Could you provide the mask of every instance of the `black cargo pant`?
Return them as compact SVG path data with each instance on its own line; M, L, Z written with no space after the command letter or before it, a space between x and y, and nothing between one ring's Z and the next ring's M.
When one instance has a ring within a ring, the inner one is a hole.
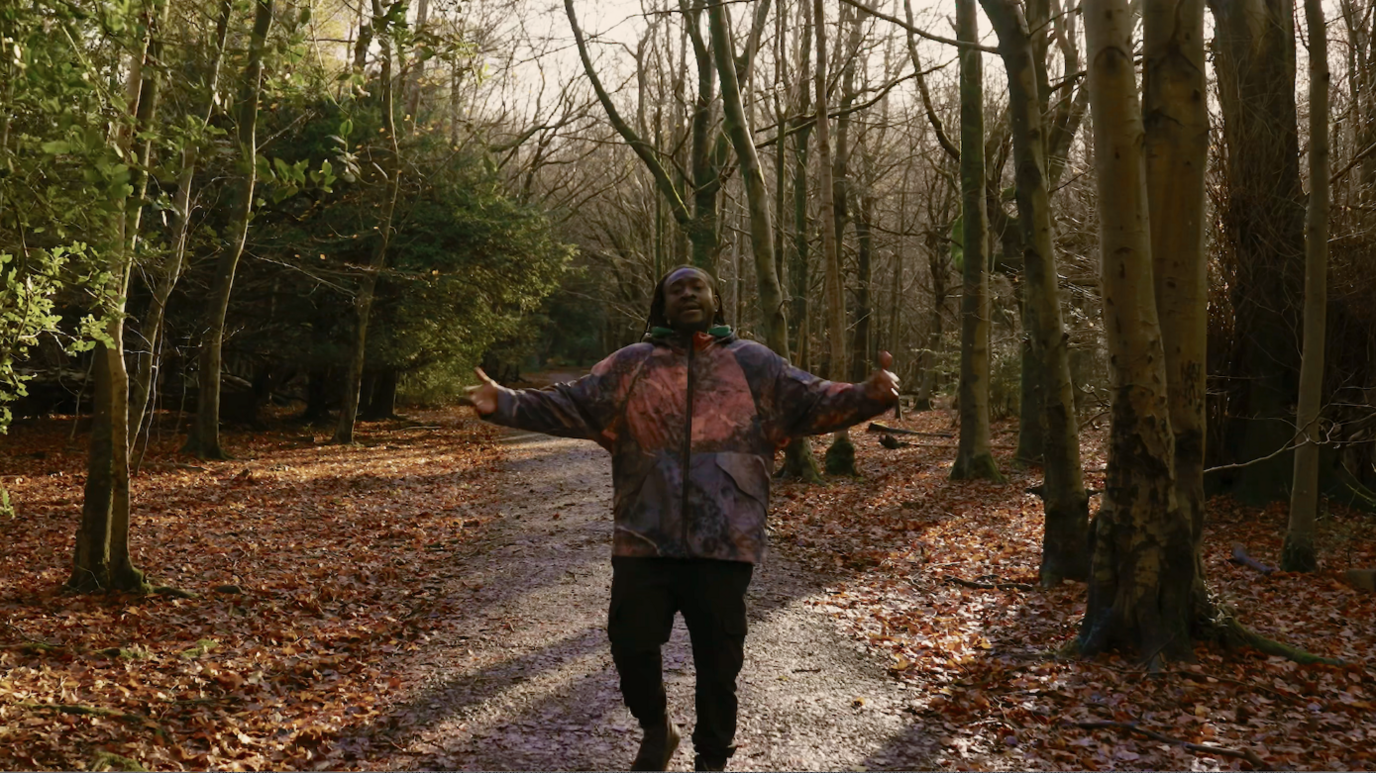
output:
M692 738L696 753L703 761L721 763L733 755L737 715L736 678L742 666L744 642L747 630L745 596L753 571L753 564L736 561L613 556L613 577L608 632L626 706L644 728L663 720L666 710L666 696L662 678L661 646L669 640L675 613L681 611L690 635L696 675L696 723Z

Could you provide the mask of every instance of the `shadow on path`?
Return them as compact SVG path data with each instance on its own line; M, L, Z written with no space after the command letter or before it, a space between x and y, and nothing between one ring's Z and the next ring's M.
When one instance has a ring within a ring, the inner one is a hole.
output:
M464 556L449 591L469 599L459 617L404 668L410 688L378 720L339 742L371 769L624 769L633 755L640 733L622 704L604 632L610 575L610 464L605 451L590 443L520 433L507 441L508 462L503 465L503 516L480 546ZM806 604L836 578L812 574L775 552L756 572L749 599L751 624L745 668L740 679L741 712L734 769L932 768L928 729L914 723L905 689L886 674L884 663L839 632L835 624ZM686 633L680 618L663 656L671 710L684 732L684 742L670 769L691 769L693 666Z

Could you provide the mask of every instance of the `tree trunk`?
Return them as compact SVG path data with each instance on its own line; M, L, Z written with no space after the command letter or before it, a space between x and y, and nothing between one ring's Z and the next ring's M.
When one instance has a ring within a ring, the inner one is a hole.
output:
M808 341L809 289L808 283L809 261L808 218L809 142L813 128L807 117L811 106L810 92L805 75L810 69L810 53L812 49L812 21L809 4L803 2L804 28L800 45L799 88L799 104L796 121L800 124L794 134L793 214L794 226L793 239L795 248L789 274L792 286L791 338L798 356L799 366L807 370L810 366Z
M1014 456L1015 464L1022 466L1042 463L1044 454L1046 433L1043 419L1045 402L1040 378L1044 367L1033 348L1032 332L1038 329L1035 306L1028 302L1028 288L1021 223L1004 212L1002 197L1002 170L1004 158L1000 157L993 164L986 164L986 205L993 238L999 242L999 254L995 265L1013 277L1023 335L1020 342L1019 421L1017 447ZM1009 130L1001 123L985 144L986 161L990 156L991 148L1001 144L1000 132Z
M853 333L851 349L851 381L856 382L864 381L875 365L873 347L873 320L874 312L871 288L873 277L873 221L875 200L863 182L857 196L856 239L857 244L854 301L855 327Z
M1230 374L1232 384L1221 457L1233 463L1263 458L1285 447L1295 438L1293 408L1297 401L1300 342L1294 332L1301 328L1297 301L1303 293L1304 218L1299 162L1293 8L1291 0L1208 0L1216 23L1213 51L1223 123L1227 181L1220 239L1235 255L1237 276L1229 287L1238 339ZM1283 498L1289 488L1294 461L1287 452L1221 475L1218 482L1245 503L1263 503Z
M824 0L813 0L813 15L816 41L815 106L819 180L819 223L826 276L827 332L830 348L829 376L834 380L845 381L847 374L845 335L846 310L841 279L837 227L838 216L834 193L830 129L827 105L827 50ZM854 449L847 432L836 432L832 444L825 455L825 469L830 474L855 474Z
M144 431L145 417L158 374L163 343L163 329L167 303L181 275L190 234L192 186L199 157L198 139L190 140L182 152L175 201L172 252L154 268L149 306L143 317L140 331L148 346L148 351L137 356L131 396L130 421L133 431L131 435L131 451ZM232 0L222 0L216 27L206 88L206 100L199 128L208 128L215 106L221 68L233 6ZM151 430L151 414L147 422Z
M384 172L387 186L378 228L379 234L368 266L361 280L355 301L356 321L344 389L344 400L332 442L336 444L353 444L359 402L362 376L366 357L367 331L379 273L385 265L392 232L395 208L398 196L401 167L395 120L393 69L397 49L394 32L385 20L388 10L381 5L381 0L372 0L374 23L381 44L382 66L380 77L380 92L383 126L389 145Z
M692 0L691 8L684 2L684 22L688 27L697 65L698 87L693 114L691 155L694 195L693 219L688 229L693 265L715 274L715 265L720 249L720 238L718 194L721 184L719 149L716 141L719 137L713 126L716 73L714 69L711 52L701 37L699 25L703 0Z
M1018 464L1026 465L1043 463L1046 443L1046 431L1044 422L1045 402L1041 381L1041 375L1045 369L1034 348L1032 332L1038 329L1035 307L1028 300L1028 283L1025 276L1016 286L1023 334L1020 344L1019 421L1019 431L1015 459Z
M133 185L116 212L109 276L97 297L107 305L105 331L109 342L98 342L93 352L94 397L92 423L81 523L75 541L72 573L66 583L71 589L88 592L107 589L143 591L147 588L142 572L133 565L129 549L129 392L123 345L125 300L140 228L143 201L147 187L147 162L152 146L144 145L144 166L134 169ZM135 138L148 131L155 119L160 79L161 22L165 18L166 0L157 0L144 6L145 33L140 48L131 56L126 83L127 121L116 131L114 148L123 159L132 158Z
M426 64L426 59L418 56L412 74L406 109L413 128L417 123L420 109L420 102L422 87ZM419 0L414 33L418 36L424 34L428 23L430 0Z
M904 250L900 247L893 251L893 263L890 290L890 302L887 341L886 345L890 351L904 351L906 346L900 321L902 318L901 305ZM901 399L895 402L894 414L896 419L902 419L903 404Z
M1154 665L1159 655L1174 658L1192 658L1191 622L1194 551L1189 521L1176 504L1174 493L1174 437L1171 430L1165 358L1155 301L1144 151L1145 132L1137 95L1132 40L1133 20L1126 0L1095 0L1085 12L1099 215L1103 316L1110 361L1111 427L1104 500L1095 524L1093 564L1080 640L1084 654L1094 654L1113 644L1131 647Z
M329 412L329 385L331 380L328 369L322 368L315 368L308 371L307 380L307 393L306 406L301 419L309 424L322 424L328 422Z
M236 270L246 241L256 179L256 128L261 87L262 63L267 38L273 19L273 0L255 0L255 16L238 109L237 138L242 177L237 181L228 240L219 256L209 298L200 352L197 412L195 423L184 450L202 459L228 459L221 445L219 431L221 360L224 326Z
M1329 195L1329 98L1330 76L1327 59L1327 29L1321 0L1305 0L1304 4L1310 43L1309 83L1310 187L1306 228L1306 261L1302 358L1297 415L1301 443L1295 450L1293 483L1291 492L1289 521L1280 567L1287 571L1313 571L1318 568L1315 544L1318 498L1320 441L1320 419L1325 354L1327 285Z
M810 70L812 23L809 4L803 2L800 9L804 17L803 32L800 48L799 85L799 103L796 120L800 125L794 133L793 216L793 234L794 250L788 274L791 284L792 307L789 322L792 351L799 366L805 370L810 367L808 331L809 299L808 275L809 269L808 218L808 176L809 155L808 146L811 130L808 115L811 101L809 88L804 74ZM778 474L781 478L799 480L814 484L823 482L810 440L806 436L792 439L785 449L784 461ZM780 138L779 142L781 149L785 139Z
M830 119L827 115L827 19L822 0L812 0L812 14L816 24L817 44L816 111L817 117L817 166L820 170L820 187L821 252L827 268L827 336L830 340L830 376L832 381L845 381L849 371L846 365L846 306L845 289L841 277L841 235L845 217L845 169L839 168L841 175L836 175L831 164L845 165L845 150L840 143L832 161ZM843 430L833 435L825 457L827 473L831 475L856 475L856 453L848 431ZM845 29L846 6L841 6L841 30ZM853 77L854 69L845 71Z
M371 389L364 391L368 398L362 409L362 418L371 421L380 421L398 418L395 411L396 399L399 381L399 371L389 368L373 374Z
M981 0L996 32L1007 71L1015 162L1016 198L1023 235L1027 282L1026 299L1035 313L1036 328L1030 332L1033 353L1042 366L1045 439L1043 496L1046 520L1041 571L1042 584L1053 585L1064 579L1085 579L1088 575L1088 498L1084 487L1066 335L1062 322L1046 173L1044 130L1037 94L1037 72L1026 22L1015 0Z
M944 337L944 309L948 293L947 280L949 265L945 259L950 253L941 235L930 230L925 241L928 254L928 265L932 291L931 311L928 326L928 339L923 355L924 365L915 404L917 410L930 410L936 392Z
M1183 517L1190 526L1194 555L1194 605L1198 615L1210 608L1201 553L1205 506L1204 477L1206 427L1207 323L1208 290L1204 224L1205 188L1210 133L1205 72L1204 25L1204 0L1147 0L1143 14L1145 72L1142 80L1147 183L1155 296L1162 333L1169 399L1170 423L1174 438L1175 498Z
M745 186L761 316L767 345L783 358L789 359L787 323L781 286L775 269L774 246L774 229L771 220L768 192L754 142L752 130L743 108L735 64L734 47L730 39L729 22L722 0L709 0L709 25L720 83L726 122L725 130L736 152L741 176Z
M959 397L960 431L957 454L950 477L957 480L987 479L999 482L1003 480L991 453L989 417L989 304L987 271L988 257L988 221L985 200L985 177L983 109L982 54L975 47L960 50L960 175L962 202L962 267L963 281L961 305L962 318ZM972 43L979 41L977 8L971 1L957 4L957 31L959 39Z
M741 174L746 190L750 232L762 321L767 345L785 359L789 359L788 328L782 291L774 253L774 229L770 216L768 194L750 126L742 104L733 45L730 39L730 23L721 0L708 0L709 27L716 66L721 82L721 93L726 121L725 132L735 149ZM797 439L787 448L784 475L806 479L815 477L815 465L806 439Z

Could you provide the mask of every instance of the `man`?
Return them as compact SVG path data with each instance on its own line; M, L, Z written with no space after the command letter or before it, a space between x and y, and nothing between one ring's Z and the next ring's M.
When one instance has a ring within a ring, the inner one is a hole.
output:
M736 678L741 668L747 624L745 596L755 563L763 558L766 545L765 522L773 457L793 437L835 431L886 411L897 401L898 380L885 368L862 384L830 383L793 367L767 347L735 338L725 325L711 275L685 265L669 272L655 287L645 341L615 351L581 379L540 390L505 390L477 369L480 385L470 389L469 399L484 420L553 435L593 439L612 453L614 488L613 578L607 631L625 703L645 731L633 770L665 770L681 738L668 714L661 670L661 646L669 639L675 612L682 613L690 635L696 672L695 770L722 770L733 753L737 714ZM880 354L883 368L892 363L887 352Z

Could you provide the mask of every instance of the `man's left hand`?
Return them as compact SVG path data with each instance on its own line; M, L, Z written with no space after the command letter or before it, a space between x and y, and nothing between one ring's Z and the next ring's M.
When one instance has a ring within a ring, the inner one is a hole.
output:
M879 358L880 368L875 371L865 383L866 390L871 398L891 403L897 402L899 394L899 378L889 370L893 362L892 355L886 351L879 351Z

